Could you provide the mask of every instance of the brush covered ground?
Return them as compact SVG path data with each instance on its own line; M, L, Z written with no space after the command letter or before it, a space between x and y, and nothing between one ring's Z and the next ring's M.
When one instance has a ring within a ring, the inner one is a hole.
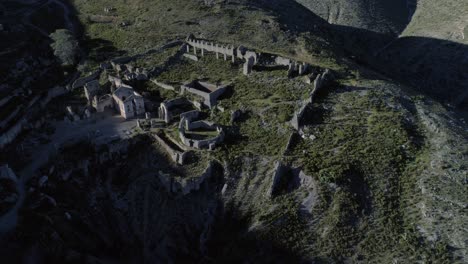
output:
M10 248L20 247L30 256L38 252L46 259L102 263L106 261L232 263L246 262L269 263L299 262L336 263L462 263L467 261L466 242L467 202L466 189L468 138L465 123L435 98L428 97L425 90L398 83L403 75L395 75L350 59L352 54L343 50L355 50L356 56L377 51L366 49L393 39L395 34L416 34L418 27L414 24L403 31L405 25L401 16L381 13L389 1L375 1L372 9L359 0L352 4L339 1L320 3L313 1L272 1L154 1L132 0L98 1L72 0L84 29L81 44L89 55L78 68L85 72L97 68L100 63L116 56L138 54L193 33L198 37L279 54L308 62L317 67L332 69L336 80L318 93L312 108L308 109L303 138L295 134L288 122L312 89L300 77L288 78L285 70L259 71L247 76L241 75L241 64L220 60L209 54L197 62L182 58L171 59L177 48L137 59L135 65L162 68L154 77L159 81L176 84L199 78L214 82L231 83L230 91L219 100L224 112L217 109L206 113L210 120L222 125L226 132L226 141L199 160L216 162L215 176L200 189L185 196L168 193L156 177L159 170L171 162L146 136L140 135L131 140L129 153L102 167L97 165L101 151L85 144L83 153L67 148L42 169L57 168L50 178L51 184L40 191L57 199L56 207L46 205L37 209L32 199L23 213L17 235L11 238ZM289 170L272 197L268 194L271 189L273 170L277 160L288 165ZM368 30L372 45L360 45L365 39L342 41L349 33L343 25ZM149 82L138 89L168 99L176 97L175 93L162 90ZM61 176L69 166L74 167L74 186L62 180ZM231 123L230 112L241 109L243 114ZM179 172L183 177L192 176L191 167ZM398 39L384 54L388 54L404 40ZM416 10L416 16L424 21L426 11ZM284 151L292 133L293 139L289 149ZM334 18L325 19L327 7ZM114 7L110 13L104 12L104 7ZM365 64L375 65L374 59ZM343 47L343 42L354 46ZM404 67L417 65L409 62ZM377 14L372 20L368 14Z

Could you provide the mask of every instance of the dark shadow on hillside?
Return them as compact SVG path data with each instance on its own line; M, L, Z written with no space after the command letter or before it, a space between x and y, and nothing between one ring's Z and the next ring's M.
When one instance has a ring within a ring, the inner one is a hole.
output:
M218 164L213 167L213 174L201 183L200 188L183 195L178 191L171 192L158 176L158 167L166 168L171 161L162 154L155 153L148 137L130 146L127 153L123 155L114 155L113 159L98 163L100 155L108 151L108 145L97 148L87 141L82 141L65 147L42 169L45 174L50 166L54 166L59 171L50 173L48 183L41 188L31 191L26 200L16 232L5 237L0 248L4 263L47 263L103 263L284 263L298 258L291 252L277 245L257 232L248 230L251 223L249 215L239 212L237 205L223 208L224 201L220 200L220 193L224 183L224 168ZM69 166L73 169L68 180L63 180L61 171ZM89 171L72 166L85 160L89 162ZM153 170L148 171L141 166L151 162ZM115 197L128 197L115 204ZM44 194L58 201L55 205Z
M119 50L114 46L112 42L104 39L98 38L91 39L83 36L82 41L82 47L88 59L93 61L99 63L109 60L113 58L124 56L126 53L125 51Z
M251 223L251 215L242 213L238 210L237 205L230 204L225 208L221 208L222 213L218 214L211 230L212 235L210 240L207 243L206 255L200 263L293 263L301 263L301 258L293 252L279 245L278 242L268 239L265 234L261 235L255 231L248 230Z
M285 29L298 34L310 32L318 34L333 43L337 55L347 57L360 65L369 67L391 78L411 86L440 102L449 103L461 110L468 108L468 62L468 46L463 44L445 40L423 37L404 37L397 40L393 35L379 33L364 29L347 26L332 25L297 2L292 0L283 0L269 1L260 0L248 3L257 8L273 12ZM408 10L408 21L415 11L415 6Z

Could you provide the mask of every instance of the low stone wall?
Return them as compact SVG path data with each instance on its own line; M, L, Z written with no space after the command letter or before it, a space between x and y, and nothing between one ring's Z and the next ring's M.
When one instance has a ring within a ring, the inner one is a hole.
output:
M288 58L280 57L282 56L277 56L275 59L275 63L278 65L289 66L291 64L292 60Z
M293 143L296 136L297 136L297 132L292 132L289 137L287 143L283 152L283 156L287 154L291 147Z
M190 122L200 117L201 112L197 110L193 110L191 111L185 112L180 115L181 119L184 118L188 121L190 121Z
M186 119L186 129L191 130L202 128L213 130L213 131L217 129L218 128L214 123L203 120L196 121L190 122L190 121Z
M288 168L279 161L277 161L276 160L275 165L271 179L270 187L268 189L266 195L269 198L273 198L277 188L277 186L280 182L282 176L286 173Z
M194 82L190 82L192 83L187 83L183 85L181 85L181 94L188 92L194 94L203 98L203 102L207 107L211 109L213 107L217 104L217 98L223 94L226 91L227 87L226 85L222 86L216 86L216 89L210 92L206 92L201 90L194 87L192 87ZM198 82L202 84L211 85L202 82Z
M322 74L317 75L317 76L314 82L314 86L309 98L303 101L302 100L302 105L300 109L294 113L292 120L290 122L293 128L297 130L299 130L300 129L303 116L307 108L311 106L315 96L317 92L329 83L332 79L333 78L331 73L329 69L326 69L324 73Z
M203 140L199 140L188 138L186 136L185 129L186 131L186 126L189 127L191 126L191 122L184 118L181 118L179 125L179 135L180 139L186 146L198 149L206 149L213 150L217 144L221 143L224 139L224 131L219 127L210 123L203 121L196 123L197 128L206 127L211 129L215 127L219 134L215 137L208 139Z
M69 92L68 91L65 87L58 86L48 90L48 92L46 96L42 101L41 99L41 107L44 107L54 98L65 94Z
M79 78L73 82L72 87L72 89L83 87L86 83L96 79L99 78L101 71L99 70L86 77Z
M184 53L183 55L184 57L194 61L198 61L198 57L195 55L190 54L188 53Z
M187 152L185 152L179 151L171 147L171 145L165 140L169 140L171 139L166 139L162 137L157 134L152 134L153 136L156 140L164 149L169 155L172 159L175 162L180 165L184 165ZM174 144L178 143L172 142L170 143Z
M175 87L168 84L163 83L156 80L157 79L152 79L151 81L161 88L168 90L170 90L175 91Z
M293 128L297 130L299 130L300 129L303 116L306 110L312 103L312 101L310 97L309 99L302 101L302 105L301 108L294 113L293 116L292 120L290 122Z
M173 193L181 193L182 195L186 195L194 191L199 190L206 181L208 179L213 176L214 169L215 163L212 161L210 161L204 172L200 176L183 178L181 177L175 177L167 173L159 171L158 176L159 180L168 192Z

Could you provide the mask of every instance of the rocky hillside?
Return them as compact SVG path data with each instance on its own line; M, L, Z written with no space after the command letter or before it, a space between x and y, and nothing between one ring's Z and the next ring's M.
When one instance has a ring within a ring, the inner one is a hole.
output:
M331 24L367 30L384 34L397 35L403 31L412 13L406 0L398 0L394 1L390 0L357 0L359 1L331 0L324 1L316 0L297 0L296 2L302 5Z
M15 231L2 234L0 252L9 263L37 260L49 263L287 263L466 263L468 259L466 240L467 207L468 127L457 109L448 109L442 102L454 102L463 108L467 64L464 17L462 1L418 1L417 7L404 1L327 1L304 0L246 1L103 0L99 1L71 0L71 14L78 19L83 32L77 35L84 55L76 71L86 74L99 68L100 64L116 57L135 55L132 66L147 68L158 81L175 85L193 79L202 79L212 83L230 82L230 90L220 98L219 107L204 112L208 120L220 125L226 133L224 142L211 151L195 151L188 164L178 166L151 136L140 129L131 130L125 137L102 144L89 133L80 141L56 147L45 139L38 140L26 132L2 152L0 163L9 163L14 171L20 171L35 159L29 149L48 146L53 154L34 172L24 188L26 194ZM257 69L247 76L242 75L242 62L217 60L212 52L193 61L178 55L186 50L176 45L161 49L166 43L182 42L188 34L215 42L244 46L262 53L272 53L310 63L312 70L321 73L328 69L334 77L316 95L304 114L303 127L297 132L289 122L313 89L302 77L288 76L284 68ZM53 131L52 124L63 120L65 104L79 104L85 100L81 89L55 100L44 109L50 114L45 126ZM181 96L149 82L135 84L135 89L150 100L166 100ZM432 19L435 12L446 15L440 28ZM178 131L176 126L167 128L168 135L178 138ZM12 183L0 182L0 189L12 191ZM103 72L99 80L105 87L107 73ZM12 203L2 203L1 211L8 210ZM46 128L33 130L38 134ZM32 25L22 25L30 31Z
M426 0L418 1L416 10L410 22L398 39L391 42L379 51L378 57L383 65L389 65L386 69L396 77L400 78L423 91L456 107L466 109L468 102L468 75L465 70L468 66L468 40L465 36L468 26L468 5L462 1L446 1L442 2Z

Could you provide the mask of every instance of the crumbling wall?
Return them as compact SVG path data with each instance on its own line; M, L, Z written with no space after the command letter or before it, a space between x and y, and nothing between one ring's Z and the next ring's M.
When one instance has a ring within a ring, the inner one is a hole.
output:
M290 122L293 128L297 130L299 130L301 126L302 120L305 112L307 108L311 106L315 96L318 91L328 84L332 79L333 78L331 73L329 69L326 69L324 73L322 74L317 75L317 76L314 82L314 86L309 98L305 100L302 101L302 105L300 109L293 114L293 118Z
M273 198L277 189L278 184L280 183L281 179L286 173L288 169L287 166L284 165L280 162L282 161L277 161L276 160L275 165L271 179L271 183L270 186L267 191L266 196L269 198Z
M168 84L163 83L156 80L157 79L154 79L150 80L158 86L164 89L169 90L175 91L175 87Z
M252 57L248 57L243 65L243 74L245 75L249 75L252 71L252 70L254 63L254 58Z
M187 52L190 52L190 46L193 47L193 51L196 56L197 54L197 48L200 49L201 55L202 56L204 56L204 51L215 52L216 56L217 60L219 58L219 54L223 55L225 61L229 55L234 63L235 59L235 48L231 45L221 45L216 43L204 41L205 40L197 40L191 36L186 39L187 45Z
M159 118L164 120L166 123L170 123L172 119L172 114L170 110L172 107L180 105L188 104L189 102L184 98L174 98L176 99L169 100L162 103L161 104L159 108Z
M280 57L282 56L277 56L275 59L275 63L278 65L289 66L291 64L292 60L288 58Z
M186 119L185 118L186 124L185 123L187 131L188 130L192 130L202 128L215 131L215 130L219 127L212 122L211 122L203 120L195 121L192 122Z
M173 161L180 165L184 165L187 152L182 152L174 149L162 138L157 134L153 134L153 136L156 140L163 148L169 155ZM172 142L172 144L177 144L174 142Z
M96 96L94 97L93 102L93 107L95 108L97 112L105 112L103 111L107 108L113 108L114 106L114 101L111 95L109 94L99 97Z
M101 71L99 70L86 77L79 78L73 82L72 87L72 89L78 88L82 87L87 83L100 77Z
M210 108L214 107L217 103L217 98L223 94L226 90L228 86L219 86L211 85L216 87L216 89L207 89L212 91L211 92L207 92L200 90L196 88L195 87L197 81L192 81L194 82L187 83L183 85L181 85L181 94L184 94L184 92L188 92L194 94L203 98L203 103L209 108ZM209 87L211 84L201 82L197 82L201 85L204 86Z
M199 190L206 181L208 179L213 176L214 169L215 163L212 161L210 161L205 170L200 176L192 177L176 177L170 174L159 171L158 176L159 180L168 192L173 193L180 193L183 195L189 194L191 192Z
M86 97L89 103L90 102L91 102L95 96L99 93L99 90L100 86L98 81L96 80L92 80L84 85L85 98Z
M198 57L195 55L190 54L186 53L184 53L183 56L194 61L198 61Z
M216 128L218 135L212 138L203 140L199 140L187 138L185 133L186 127L191 127L191 122L186 119L187 118L182 117L179 123L179 136L181 141L187 146L198 149L206 149L213 150L217 144L221 143L224 139L225 134L221 127L217 126L205 121L203 122L196 122L195 126L196 128L205 127L211 129Z
M192 121L200 117L201 112L197 110L193 110L191 111L185 112L180 115L181 118L185 118L186 120L191 122Z

